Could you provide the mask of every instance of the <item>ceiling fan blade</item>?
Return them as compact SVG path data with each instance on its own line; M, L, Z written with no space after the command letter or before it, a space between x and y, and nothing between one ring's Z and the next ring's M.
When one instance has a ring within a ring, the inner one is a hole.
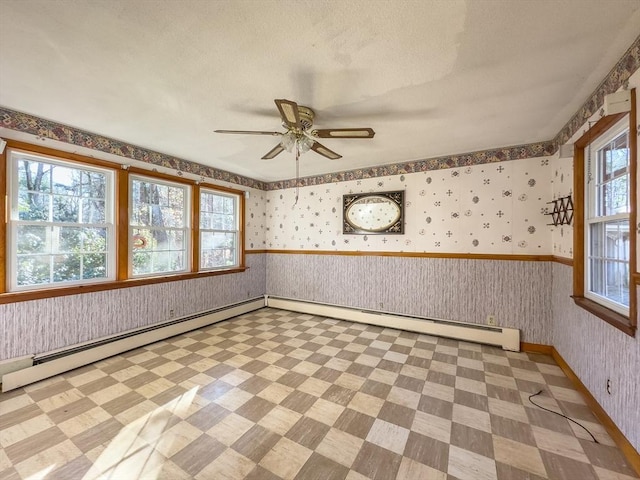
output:
M284 149L281 144L279 144L262 157L262 159L268 160L273 158L282 152Z
M337 159L342 158L342 156L332 151L321 144L315 141L310 149L321 155L332 160L336 160Z
M295 102L284 99L277 99L273 101L277 104L277 106L283 121L290 127L295 128L301 129L300 116L299 118L298 106Z
M230 134L235 134L258 135L279 136L283 134L279 132L257 131L249 131L227 130L216 130L213 132L217 133Z
M319 138L374 138L375 132L370 128L348 128L344 129L319 129L314 131L315 136Z

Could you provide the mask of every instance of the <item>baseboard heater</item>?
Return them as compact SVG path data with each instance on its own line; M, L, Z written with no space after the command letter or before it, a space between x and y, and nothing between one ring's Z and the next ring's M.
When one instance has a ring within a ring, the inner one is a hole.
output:
M1 376L3 393L20 387L118 354L133 349L177 335L213 324L233 317L265 307L265 301L263 297L249 300L184 317L133 330L41 354L10 360L12 367L7 362L3 362L6 368L13 370Z
M499 346L505 350L520 351L520 333L519 329L488 326L470 323L405 315L341 306L277 297L265 295L266 305L270 307L362 323L405 330L425 334L484 344Z

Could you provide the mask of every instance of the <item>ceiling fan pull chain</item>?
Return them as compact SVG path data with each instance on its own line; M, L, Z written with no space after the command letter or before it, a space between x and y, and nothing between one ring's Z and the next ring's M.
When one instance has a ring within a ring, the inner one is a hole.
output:
M296 184L295 201L292 207L293 208L297 205L299 196L299 159L300 153L296 145L295 151L296 153L296 181L295 179Z

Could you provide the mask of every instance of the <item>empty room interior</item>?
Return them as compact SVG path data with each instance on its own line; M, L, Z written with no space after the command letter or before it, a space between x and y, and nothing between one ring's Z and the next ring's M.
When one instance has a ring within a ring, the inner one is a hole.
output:
M639 170L640 0L317 0L58 0L0 0L0 479L491 480L628 480L640 477L640 347L637 333L640 274Z

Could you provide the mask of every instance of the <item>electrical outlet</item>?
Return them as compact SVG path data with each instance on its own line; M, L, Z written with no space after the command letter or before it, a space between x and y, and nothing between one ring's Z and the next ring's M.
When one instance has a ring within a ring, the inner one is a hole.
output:
M606 382L606 391L610 396L612 393L612 388L611 379L608 378Z
M169 312L169 318L173 318L175 314L175 311L172 309L170 309Z
M487 325L492 326L496 326L496 319L495 315L488 315L487 318Z

